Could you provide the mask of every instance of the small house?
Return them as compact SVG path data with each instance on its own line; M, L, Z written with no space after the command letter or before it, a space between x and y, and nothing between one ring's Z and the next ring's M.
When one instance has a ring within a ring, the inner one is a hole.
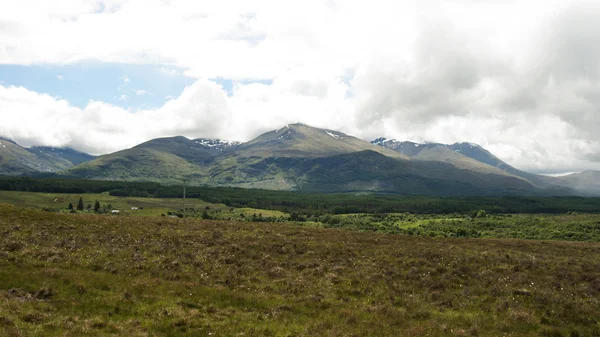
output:
M118 210L112 210L111 213L117 215L121 212Z
M138 207L131 207L131 210L138 210Z

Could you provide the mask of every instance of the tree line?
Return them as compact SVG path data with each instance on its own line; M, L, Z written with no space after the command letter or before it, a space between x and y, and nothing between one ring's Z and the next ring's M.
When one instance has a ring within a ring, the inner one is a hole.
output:
M493 197L437 197L390 194L340 193L333 194L234 188L228 187L187 186L187 197L200 199L212 203L221 203L231 207L244 207L277 210L309 217L326 214L381 213L449 214L454 213L468 214L474 211L483 210L490 214L515 213L542 213L555 214L573 211L585 213L600 213L600 198L566 197L517 197L513 196ZM107 192L112 196L133 197L182 198L182 186L166 185L150 182L100 181L93 180L45 178L0 177L0 190L57 193L100 193Z

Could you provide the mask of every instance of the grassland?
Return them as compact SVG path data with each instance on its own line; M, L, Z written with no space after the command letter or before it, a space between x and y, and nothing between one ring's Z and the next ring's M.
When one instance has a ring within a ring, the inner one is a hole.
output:
M112 196L107 193L89 193L85 194L71 193L48 193L26 192L0 191L0 203L56 210L66 210L69 204L77 205L79 198L83 199L85 205L89 204L93 205L97 199L103 205L112 205L113 209L120 210L124 214L134 216L158 216L170 212L180 211L183 206L183 200L180 198L164 198L120 197ZM213 209L218 210L226 207L221 204L213 204L202 201L198 199L186 199L186 207L202 209L207 206ZM137 207L139 210L131 211L131 207Z
M493 238L514 238L534 240L600 241L600 214L580 214L571 212L567 214L486 214L483 210L478 217L477 212L466 214L455 213L451 214L442 214L381 213L369 214L365 213L336 215L330 214L308 216L274 210L245 207L230 207L223 204L209 203L192 197L186 200L187 217L223 220L290 223L309 227L328 228L434 237ZM117 197L104 193L77 194L0 191L0 203L39 208L52 211L66 212L68 203L76 205L80 197L84 200L84 204L92 204L97 200L103 205L109 205L121 211L121 215L134 216L159 216L163 214L177 214L183 217L183 200L174 198ZM139 210L130 210L133 206Z
M557 215L541 214L511 214L489 215L482 211L471 214L449 214L445 215L425 214L365 214L327 215L309 218L310 221L321 223L323 227L402 234L437 237L490 238L515 238L533 240L550 240L589 241L600 242L600 214L584 214L570 213Z
M600 243L480 239L435 238L303 227L294 225L246 222L54 213L0 204L0 336L423 336L600 336Z

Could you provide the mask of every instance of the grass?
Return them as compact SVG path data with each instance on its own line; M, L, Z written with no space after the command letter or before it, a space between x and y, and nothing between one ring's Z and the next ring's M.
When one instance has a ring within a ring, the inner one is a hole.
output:
M435 238L302 227L293 225L230 221L207 221L184 219L98 216L90 214L60 214L0 204L0 335L9 336L402 336L600 336L600 243L478 239Z
M182 209L183 205L183 200L174 198L168 199L133 197L121 197L111 196L107 193L95 194L94 193L84 194L48 193L4 191L0 191L0 203L42 208L66 210L69 202L76 206L80 196L83 200L85 205L89 204L93 205L97 199L103 205L111 204L113 208L123 211L123 213L133 216L159 216L170 211L178 211ZM198 199L188 199L186 201L186 207L202 209L208 206L212 209L218 210L227 208L221 204L213 204L202 201ZM137 211L131 211L131 207L138 207ZM143 207L143 211L138 209Z
M408 213L327 215L309 218L309 220L322 223L323 227L402 234L436 237L503 238L513 238L533 240L555 240L600 242L600 214L583 214L571 213L558 215L540 214L511 214L487 215L482 211L480 216L461 214L438 215L434 214L412 214Z

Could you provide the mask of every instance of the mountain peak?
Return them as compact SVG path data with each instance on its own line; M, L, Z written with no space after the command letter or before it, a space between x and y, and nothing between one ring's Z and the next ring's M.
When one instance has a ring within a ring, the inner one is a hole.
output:
M8 142L14 144L16 144L16 142L8 138L7 138L0 136L0 141L3 141Z
M469 146L467 147L474 148L482 148L481 146L475 143L469 142L457 142L451 145L451 146L456 147Z
M226 140L211 138L198 138L193 140L195 144L197 144L201 146L203 146L212 150L222 151L229 148L233 146L236 146L241 144L241 142L235 141Z

